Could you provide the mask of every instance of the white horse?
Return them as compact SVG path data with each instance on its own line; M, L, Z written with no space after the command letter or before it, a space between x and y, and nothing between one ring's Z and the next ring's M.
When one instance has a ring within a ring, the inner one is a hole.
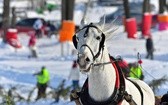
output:
M73 38L73 42L75 46L78 51L78 61L79 67L81 72L86 72L88 75L88 79L84 85L79 96L81 104L84 105L154 105L155 103L154 94L150 87L144 82L140 80L136 79L131 79L131 81L127 79L124 78L120 71L122 71L117 69L117 65L115 64L115 60L111 61L110 61L109 56L109 54L106 45L106 40L109 36L104 33L103 32L102 25L98 24L92 24L92 23L86 25L82 28L75 34ZM132 95L132 98L128 97ZM110 62L113 62L113 64L111 63Z

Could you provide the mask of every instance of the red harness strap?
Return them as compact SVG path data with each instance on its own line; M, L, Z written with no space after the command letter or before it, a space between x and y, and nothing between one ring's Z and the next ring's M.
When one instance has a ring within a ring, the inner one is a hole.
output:
M116 77L116 81L115 85L118 90L120 86L120 80L118 70L115 64L116 63L112 63L112 64L115 69Z
M116 81L115 86L118 90L120 87L120 78L118 70L120 68L117 68L116 63L115 64L114 60L110 59L110 61L111 61L113 66L115 70L116 76ZM123 100L119 102L118 105L122 105L121 104Z
M113 62L112 64L115 69L116 73L116 84L115 84L117 89L119 89L120 85L120 80L118 71L116 66ZM120 105L121 105L122 101L119 103L117 104Z

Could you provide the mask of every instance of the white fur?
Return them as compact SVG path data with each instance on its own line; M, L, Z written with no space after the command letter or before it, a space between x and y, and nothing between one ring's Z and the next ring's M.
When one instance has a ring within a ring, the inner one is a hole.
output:
M88 82L89 84L89 95L96 101L107 101L114 91L115 82L116 80L116 76L114 68L112 64L107 64L105 65L95 66L91 66L91 68L88 76L89 80ZM91 61L93 60L93 57L89 49L90 48L84 47L80 48L83 44L87 44L91 49L93 51L94 55L98 52L98 49L100 41L95 39L95 36L101 36L101 32L97 31L95 28L91 27L90 26L88 35L85 39L83 36L85 29L78 33L77 37L79 37L78 48L78 52L81 54L83 54L91 60L86 67L90 67L91 63L98 63L109 62L109 55L106 45L105 46L103 51L95 61ZM143 92L144 96L144 101L143 105L154 105L155 103L154 95L152 91L148 85L144 82L136 79L132 80L137 83L141 88ZM139 91L130 81L126 80L125 79L126 85L126 91L130 94L131 94L134 100L137 104L137 105L141 105L141 96ZM130 105L124 100L121 105ZM83 59L84 61L84 58L80 58ZM84 69L83 71L85 71Z

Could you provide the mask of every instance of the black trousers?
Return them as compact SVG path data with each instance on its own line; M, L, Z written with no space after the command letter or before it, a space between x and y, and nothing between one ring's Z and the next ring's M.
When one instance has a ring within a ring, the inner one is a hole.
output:
M42 37L42 33L41 29L37 29L36 31L35 29L35 34L37 38L41 38Z
M41 98L45 98L46 96L46 92L47 84L48 83L44 84L37 83L38 93L36 100L40 99Z
M148 58L152 60L153 60L154 56L153 58L153 51L152 50L148 50L147 53L146 57L148 60Z

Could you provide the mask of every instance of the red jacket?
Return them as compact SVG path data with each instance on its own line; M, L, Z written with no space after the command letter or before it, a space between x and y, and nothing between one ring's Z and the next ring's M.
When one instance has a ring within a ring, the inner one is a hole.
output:
M35 46L36 44L36 38L33 34L30 38L28 46L31 47Z
M128 63L124 60L120 60L122 61L118 61L119 66L122 68L127 68L128 67Z

